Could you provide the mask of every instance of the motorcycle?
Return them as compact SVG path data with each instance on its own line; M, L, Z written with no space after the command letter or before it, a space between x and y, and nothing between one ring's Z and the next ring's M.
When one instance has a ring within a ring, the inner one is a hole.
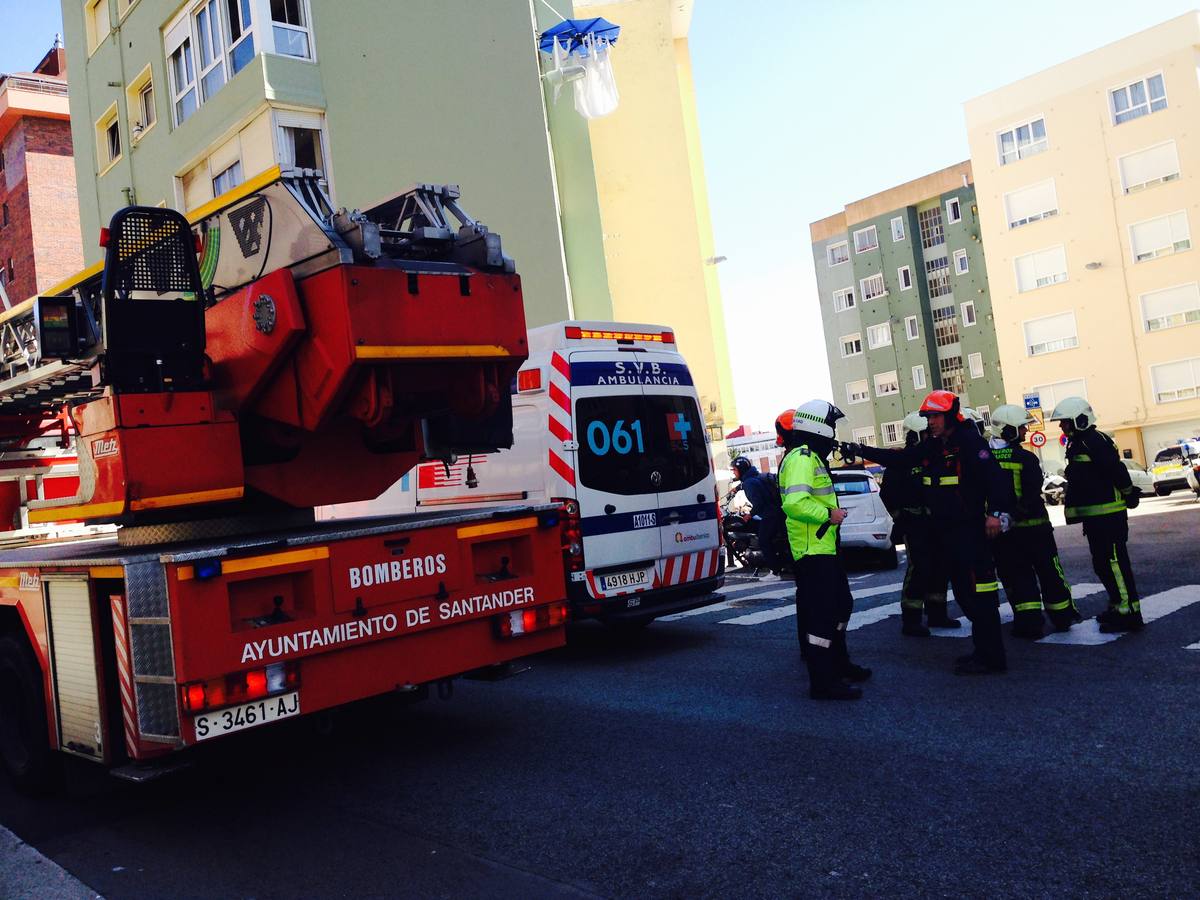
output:
M1044 477L1042 488L1042 498L1047 506L1062 505L1065 499L1065 493L1067 481L1061 474L1050 474Z
M767 567L766 558L759 546L758 523L753 517L748 504L735 505L733 501L741 490L736 486L727 493L722 504L722 527L729 561L746 571L753 572ZM778 560L790 560L785 530L781 528L775 542L775 555ZM782 575L788 573L791 568L785 563Z

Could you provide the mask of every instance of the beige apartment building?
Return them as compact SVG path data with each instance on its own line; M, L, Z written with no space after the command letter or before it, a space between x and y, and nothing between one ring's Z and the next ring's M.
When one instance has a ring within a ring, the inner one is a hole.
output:
M1200 226L1200 84L1197 77L1200 14L1194 11L966 102L965 111L1007 400L1020 403L1024 393L1037 393L1047 414L1063 396L1086 395L1097 411L1101 428L1113 434L1121 447L1141 461L1180 438L1200 434L1200 257L1189 229ZM1057 452L1058 428L1049 424L1047 453Z

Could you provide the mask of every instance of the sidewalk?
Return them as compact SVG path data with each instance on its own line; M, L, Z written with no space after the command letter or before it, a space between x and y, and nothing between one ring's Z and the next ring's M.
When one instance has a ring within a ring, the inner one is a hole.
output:
M71 875L6 829L0 826L0 897L10 900L91 900L101 897Z

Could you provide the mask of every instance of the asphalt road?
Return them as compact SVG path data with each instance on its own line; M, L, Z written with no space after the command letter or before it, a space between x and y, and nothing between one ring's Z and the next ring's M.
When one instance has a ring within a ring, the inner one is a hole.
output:
M849 638L853 656L876 671L859 704L808 701L784 584L733 580L725 592L728 606L659 623L631 639L587 623L574 628L569 647L535 658L533 671L500 683L459 682L453 700L401 707L391 701L361 704L325 737L300 722L244 735L181 776L136 789L74 765L64 795L35 803L0 787L0 823L107 897L518 897L593 894L609 896L1177 896L1194 894L1200 869L1200 731L1197 720L1200 648L1200 506L1185 495L1145 502L1132 523L1132 555L1141 593L1159 617L1142 633L1105 641L1085 624L1071 643L1008 643L1011 669L1006 675L967 679L951 675L952 659L967 650L963 637L901 638L895 614L901 572L854 572L858 617ZM1104 607L1078 528L1056 530L1068 575L1087 594L1078 603L1088 617Z

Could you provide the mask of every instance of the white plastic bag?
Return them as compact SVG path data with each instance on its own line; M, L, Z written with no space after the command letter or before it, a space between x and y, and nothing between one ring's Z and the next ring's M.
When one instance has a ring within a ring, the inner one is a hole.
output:
M583 78L574 82L574 97L576 111L585 118L592 119L611 114L619 105L619 96L610 57L610 46L607 41L597 40L590 35L584 38L583 48L585 54L582 59L585 74Z

